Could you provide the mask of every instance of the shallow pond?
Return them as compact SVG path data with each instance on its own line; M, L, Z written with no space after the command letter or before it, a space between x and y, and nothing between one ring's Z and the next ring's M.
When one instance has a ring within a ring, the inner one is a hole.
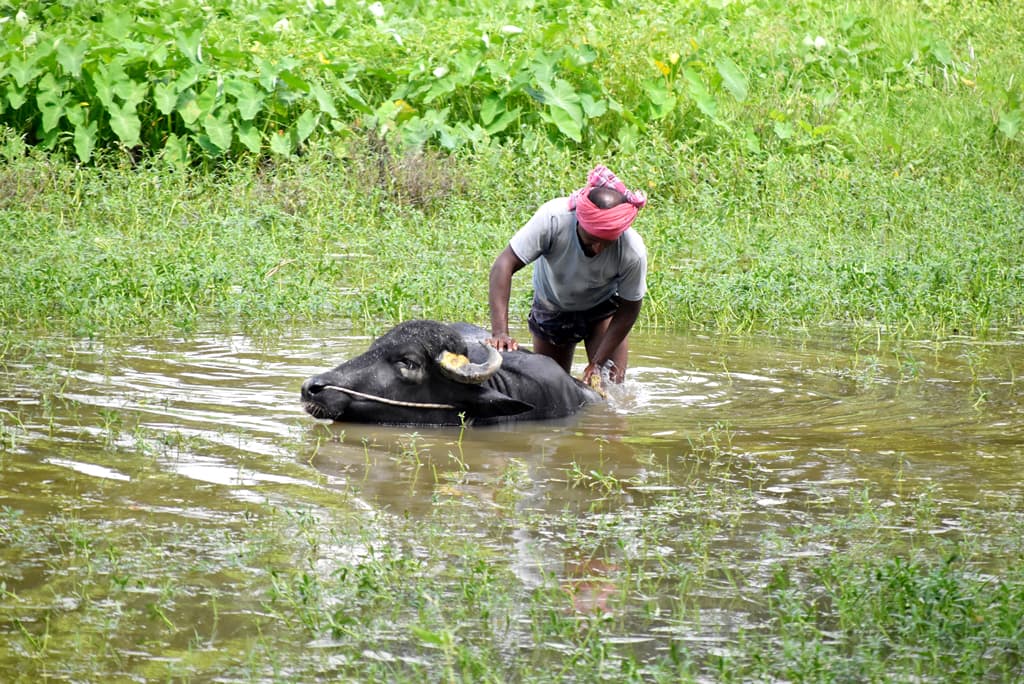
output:
M991 548L993 570L1024 529L1024 339L915 341L856 335L840 330L742 336L635 334L627 383L612 389L611 401L571 420L494 428L420 429L324 424L302 413L297 396L301 381L363 350L371 338L338 330L261 339L213 333L186 339L49 342L34 353L7 353L0 382L0 589L0 675L86 679L97 673L134 678L284 679L361 672L359 662L373 661L389 672L432 672L432 661L447 662L474 622L468 613L486 599L474 596L464 614L450 615L432 602L465 595L477 577L506 612L492 648L498 663L532 650L554 659L580 643L551 620L604 620L605 657L642 664L681 648L693 659L730 652L742 635L771 627L765 597L781 567L883 539L893 548L969 537L975 548ZM538 617L538 594L548 591L568 602L557 618ZM420 589L413 596L395 592L382 568L398 579L407 571ZM348 596L334 582L357 575L360 581Z

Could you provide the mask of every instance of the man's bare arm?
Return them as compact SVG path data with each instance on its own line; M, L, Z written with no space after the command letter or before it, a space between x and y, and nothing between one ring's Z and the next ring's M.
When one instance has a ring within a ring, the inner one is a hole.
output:
M512 275L526 265L519 259L508 245L495 260L491 267L489 281L489 301L492 337L487 342L499 350L514 350L518 348L518 343L509 335L508 322L508 311L511 289Z

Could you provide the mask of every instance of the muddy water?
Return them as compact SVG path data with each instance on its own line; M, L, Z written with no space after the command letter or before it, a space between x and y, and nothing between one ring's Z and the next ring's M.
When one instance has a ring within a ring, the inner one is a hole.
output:
M993 341L962 338L900 342L830 330L779 336L635 335L628 382L612 389L610 401L568 421L469 430L332 425L310 419L298 405L301 380L365 349L369 337L342 330L257 340L237 335L208 334L189 339L136 339L101 343L67 339L44 358L6 358L0 382L0 502L7 524L70 517L116 529L197 529L195 553L227 554L253 507L312 508L325 517L342 510L426 518L441 503L458 502L472 519L487 520L509 505L540 523L483 539L479 525L450 531L494 548L527 587L569 572L563 552L567 514L638 516L685 483L738 486L750 495L721 514L742 517L743 523L712 539L717 552L740 563L766 563L772 553L764 541L794 528L806 529L850 509L866 496L878 507L926 497L939 511L920 533L955 534L964 515L992 515L991 535L1008 534L999 521L1024 498L1024 338L1015 334ZM726 581L702 597L705 619L693 639L718 640L753 619L737 601L737 593L757 593L758 580L741 589ZM45 558L21 548L0 558L7 596L62 596ZM9 605L0 622L3 635L25 632ZM674 519L697 525L709 509L700 508ZM141 653L145 634L122 634ZM224 614L255 609L232 604L228 591ZM177 597L177 610L187 612L188 598ZM153 553L152 548L126 549L120 553ZM149 657L164 657L155 645Z

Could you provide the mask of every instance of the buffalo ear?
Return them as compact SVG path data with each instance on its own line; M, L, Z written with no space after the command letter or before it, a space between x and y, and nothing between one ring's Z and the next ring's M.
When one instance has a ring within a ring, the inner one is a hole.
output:
M481 393L474 397L470 403L468 414L475 417L486 418L515 415L535 409L534 405L513 398L496 390L484 387Z

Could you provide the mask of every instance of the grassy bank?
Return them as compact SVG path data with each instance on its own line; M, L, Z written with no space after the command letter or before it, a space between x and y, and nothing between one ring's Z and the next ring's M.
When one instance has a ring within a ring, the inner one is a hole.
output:
M348 13L333 5L214 3L209 7L146 5L135 23L118 8L33 6L0 24L11 66L0 73L0 157L0 325L5 329L61 329L86 334L134 330L192 329L211 319L238 328L327 319L393 320L415 315L485 321L484 285L490 260L542 200L578 187L594 162L605 162L653 198L639 222L651 255L651 290L641 325L735 329L842 322L929 334L1014 329L1023 323L1024 54L1020 3L814 2L657 3L631 13L600 5L525 12L516 2L429 8L404 1ZM521 314L528 295L525 281L513 303ZM88 147L89 166L74 165Z
M171 172L158 166L83 168L41 157L17 158L0 168L0 327L10 331L48 329L87 334L134 331L191 330L212 320L226 327L269 329L324 320L393 321L413 316L486 321L486 277L491 260L542 199L572 190L591 161L549 149L539 158L519 148L496 148L454 158L426 155L404 159L357 148L354 156L342 160L328 154L264 165L239 163L213 173ZM609 160L632 184L646 188L654 199L637 222L650 254L650 292L640 325L729 329L843 323L886 326L919 334L973 333L1021 326L1024 303L1024 252L1020 240L1024 203L1014 168L991 166L978 154L926 169L902 169L822 154L751 156L736 152L708 155L668 143L648 151ZM520 319L528 305L529 281L523 275L512 303Z

